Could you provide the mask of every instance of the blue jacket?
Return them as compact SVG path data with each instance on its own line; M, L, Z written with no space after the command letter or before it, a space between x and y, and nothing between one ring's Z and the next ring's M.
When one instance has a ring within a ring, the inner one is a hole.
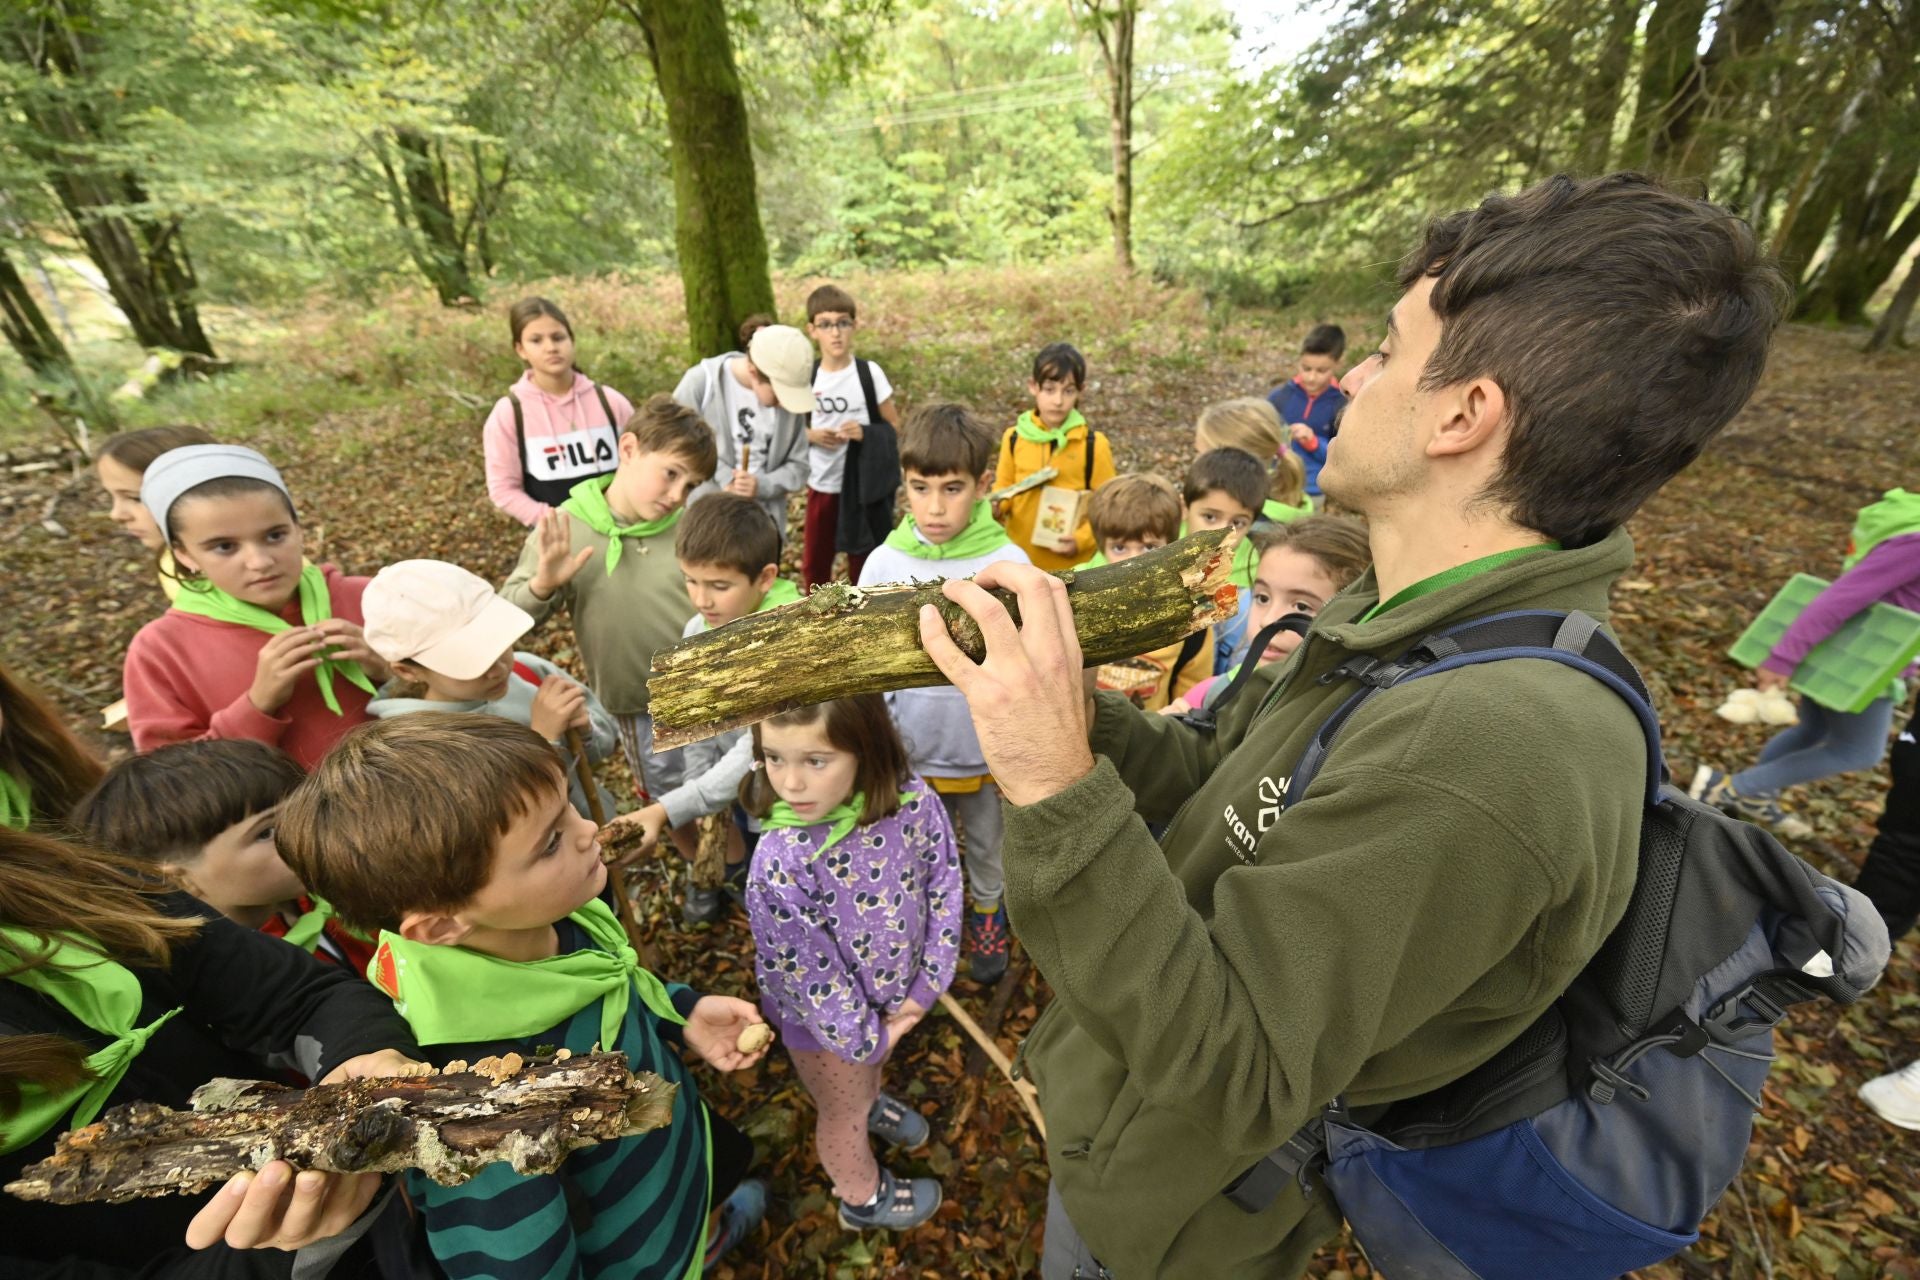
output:
M1290 445L1303 461L1306 477L1306 492L1315 498L1320 495L1318 476L1326 460L1328 443L1335 434L1334 420L1347 399L1343 392L1331 385L1317 396L1310 397L1296 381L1290 380L1268 393L1268 399L1279 413L1284 424L1304 423L1315 431L1318 441L1317 446L1310 450L1289 438Z

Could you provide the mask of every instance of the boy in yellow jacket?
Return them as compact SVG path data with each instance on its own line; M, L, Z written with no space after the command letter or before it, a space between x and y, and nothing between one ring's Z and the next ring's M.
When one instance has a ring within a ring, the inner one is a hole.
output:
M1076 407L1086 379L1086 361L1069 343L1055 343L1043 348L1035 358L1028 387L1036 407L1025 412L1003 437L993 483L1003 489L1049 466L1058 474L1045 484L1008 498L1002 505L1002 517L1012 540L1043 570L1064 570L1090 558L1097 549L1088 517L1088 496L1117 474L1107 436L1090 428Z

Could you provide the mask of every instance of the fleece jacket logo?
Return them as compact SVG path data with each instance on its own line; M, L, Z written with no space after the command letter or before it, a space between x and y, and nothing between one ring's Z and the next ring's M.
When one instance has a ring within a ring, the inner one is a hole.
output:
M1234 803L1227 804L1222 815L1229 831L1227 847L1237 859L1249 865L1254 864L1258 840L1276 821L1285 804L1289 778L1285 776L1270 776L1259 779L1251 824L1244 818Z

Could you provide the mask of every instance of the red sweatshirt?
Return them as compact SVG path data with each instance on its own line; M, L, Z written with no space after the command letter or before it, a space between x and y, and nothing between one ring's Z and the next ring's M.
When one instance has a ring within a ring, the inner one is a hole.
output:
M310 770L347 731L368 720L369 695L337 675L332 686L343 713L336 716L323 702L317 681L311 673L299 680L289 701L272 716L258 710L248 698L260 651L271 637L255 629L171 609L141 629L129 648L123 673L128 719L136 750L144 751L172 742L205 739L250 738L278 747ZM344 576L331 564L322 566L331 596L333 616L358 624L363 621L361 599L369 578ZM297 596L280 613L295 626L301 623Z

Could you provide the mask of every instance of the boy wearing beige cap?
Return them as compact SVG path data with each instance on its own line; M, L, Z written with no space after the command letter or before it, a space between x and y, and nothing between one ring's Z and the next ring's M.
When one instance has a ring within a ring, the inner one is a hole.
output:
M785 538L788 496L804 488L808 471L807 426L816 404L811 386L814 354L812 344L798 328L770 323L754 330L743 344L746 349L708 358L687 371L673 393L673 399L697 412L713 432L719 460L713 479L693 494L693 501L709 491L729 491L758 501Z
M373 718L388 718L417 711L480 712L531 727L570 760L568 775L572 805L584 817L592 814L566 741L569 730L580 730L590 764L608 757L619 743L615 721L596 697L546 659L514 648L515 642L535 624L530 614L495 593L487 582L457 565L433 560L407 560L385 567L369 583L362 601L368 645L391 665L396 676L367 707ZM614 813L613 797L596 782L602 813ZM424 689L416 695L401 696L404 681Z

